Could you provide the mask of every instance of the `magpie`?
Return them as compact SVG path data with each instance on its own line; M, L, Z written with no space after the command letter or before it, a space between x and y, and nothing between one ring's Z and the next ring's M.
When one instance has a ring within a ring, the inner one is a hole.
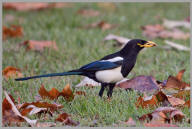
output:
M101 83L101 88L99 92L99 96L102 97L104 91L107 86L108 86L108 90L107 95L109 98L112 96L113 89L115 86L115 84L125 78L133 68L136 62L136 59L138 54L143 48L156 46L155 42L150 41L146 41L141 39L133 39L129 41L128 41L124 47L121 50L114 53L106 56L100 59L85 65L79 68L80 69L75 69L67 72L57 73L53 73L35 76L20 78L14 79L17 81L22 81L26 80L31 79L46 77L60 76L75 75L79 75L88 77L96 81L97 82Z

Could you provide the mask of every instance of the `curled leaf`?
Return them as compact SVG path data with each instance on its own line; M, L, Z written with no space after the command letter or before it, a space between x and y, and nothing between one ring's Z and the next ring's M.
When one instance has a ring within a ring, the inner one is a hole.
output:
M3 71L3 75L5 78L6 79L10 78L23 77L23 74L22 74L20 69L10 66L7 66Z

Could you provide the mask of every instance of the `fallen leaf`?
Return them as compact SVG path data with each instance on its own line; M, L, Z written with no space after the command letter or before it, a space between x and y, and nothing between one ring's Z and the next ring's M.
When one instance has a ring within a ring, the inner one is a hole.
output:
M28 103L24 103L20 105L18 109L21 111L27 108L28 106L33 105L32 107L34 107L34 105L37 109L40 108L45 108L52 112L53 112L59 109L63 108L63 105L53 104L49 104L51 103L37 101L37 102Z
M158 84L156 82L155 78L151 76L147 76L141 75L142 76L138 76L129 80L122 82L116 85L116 87L119 87L125 89L130 89L137 90L141 92L148 92L152 93L150 92L155 91L159 89Z
M111 2L101 2L97 3L98 6L99 7L108 11L115 11L116 7L117 6L113 3Z
M165 19L163 19L163 26L165 26L167 28L172 29L178 27L184 27L188 29L190 28L190 22L186 21L182 20L184 21L177 21Z
M34 126L37 122L37 120L31 120L28 118L24 116L22 116L16 107L13 101L12 100L13 98L8 95L6 91L4 91L5 97L6 97L3 102L3 124L7 123L16 122L21 122L25 121L32 126ZM6 104L8 105L5 105Z
M67 101L69 101L73 100L74 96L69 84L67 84L62 91L61 93L60 91L60 95L64 97Z
M178 106L183 106L185 103L185 101L181 99L173 97L174 96L168 96L168 100L173 107Z
M40 41L32 40L29 40L25 41L22 43L21 44L26 46L27 48L27 50L31 50L42 51L45 49L43 48L51 48L55 50L58 50L58 48L56 44L56 42L52 41Z
M20 111L23 116L36 114L40 114L43 113L48 112L48 109L46 108L40 108L33 105L29 105L27 106L22 110ZM50 112L49 112L50 114L52 113Z
M64 123L65 125L76 126L79 124L78 122L74 121L70 118L70 115L66 113L63 113L61 114L54 120L57 121Z
M183 75L185 71L186 70L180 70L176 77L173 76L169 76L167 80L166 85L162 88L167 89L172 89L179 90L183 90L188 87L190 87L190 85L186 83L181 80Z
M76 87L88 86L92 87L93 86L101 86L101 84L87 77L85 77L80 83L75 86Z
M148 121L154 122L165 123L172 123L174 121L178 122L182 122L182 121L185 116L181 111L175 108L171 107L160 107L156 109L151 113L146 114L140 117L139 118L140 121L144 121L148 119Z
M143 125L146 127L180 127L178 126L173 124L163 123L152 121L154 122L146 123Z
M161 103L164 105L162 106L166 106L170 104L166 95L161 91L157 92L157 93L153 95L148 97L148 96L143 98L143 97L140 96L137 100L136 104L135 102L136 107L141 107L139 106L143 107L141 108L152 107L156 106Z
M5 78L6 79L10 78L23 77L23 74L22 74L20 69L10 66L7 66L3 71L3 75Z
M38 123L34 126L37 127L55 127L56 125L56 123L52 122L42 122L44 123L36 122Z
M3 26L3 40L7 39L9 37L19 37L23 36L23 30L21 26L12 25L10 28Z
M110 40L114 40L117 41L118 45L120 45L122 47L127 43L129 43L127 42L131 40L129 39L124 37L118 36L111 34L107 35L104 39L104 41Z
M165 43L172 47L173 48L174 48L181 51L190 51L190 48L184 46L180 44L176 43L166 40L165 39Z
M71 91L70 86L68 83L63 89L60 93L57 89L53 88L49 91L47 91L44 87L44 86L43 84L39 90L39 95L43 98L48 98L52 100L56 99L60 96L62 96L68 101L69 101L73 100L74 96L72 90Z
M9 9L19 11L24 11L37 10L41 10L51 8L59 8L68 7L72 7L72 4L67 2L66 3L64 2L48 3L42 2L34 2L36 3L30 2L20 2L16 3L13 2L9 3L4 3L3 6L4 9Z
M124 122L120 122L120 123L128 126L133 126L131 127L136 126L136 123L130 116L128 120Z
M44 98L48 98L52 100L55 99L57 99L59 97L60 93L57 89L53 88L48 92L44 87L44 85L41 85L41 87L38 92L39 92L39 94L44 100Z
M39 10L44 9L49 7L49 3L39 2L34 3L32 2L20 2L16 3L12 2L10 3L4 3L3 6L4 9L11 9L19 11L24 11L35 10Z
M98 21L100 22L95 22L91 24L84 26L83 28L89 29L90 28L99 28L104 31L107 30L112 29L118 26L119 25L107 23L106 21Z
M168 30L165 29L162 25L158 24L154 25L150 25L142 26L141 28L143 31L143 35L151 39L159 37L160 38L166 38L181 39L185 40L187 39L191 36L190 35L189 33L185 33L182 31L178 29Z
M81 9L77 11L77 13L85 17L93 17L101 15L100 14L100 12L96 10L88 9Z

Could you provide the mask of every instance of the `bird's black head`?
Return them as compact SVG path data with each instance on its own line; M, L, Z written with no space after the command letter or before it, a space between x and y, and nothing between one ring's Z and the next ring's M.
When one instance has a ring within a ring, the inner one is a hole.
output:
M136 54L141 50L144 48L150 47L157 46L154 42L150 41L146 41L141 39L133 39L129 41L128 42L120 52L124 55L128 55L128 53L136 53Z

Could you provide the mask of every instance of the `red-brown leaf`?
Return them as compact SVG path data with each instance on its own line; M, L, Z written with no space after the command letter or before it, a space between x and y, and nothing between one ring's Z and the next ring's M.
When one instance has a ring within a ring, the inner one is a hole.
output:
M7 66L3 71L3 75L5 78L6 79L10 78L23 77L23 74L22 74L20 69L10 66Z
M46 48L51 48L55 50L58 50L58 48L56 44L56 42L52 41L42 41L30 40L26 40L28 41L23 41L25 42L21 43L27 47L27 50L31 50L42 51Z
M21 26L20 26L13 25L9 28L5 26L3 26L3 40L7 39L9 37L19 37L23 36L23 30Z

